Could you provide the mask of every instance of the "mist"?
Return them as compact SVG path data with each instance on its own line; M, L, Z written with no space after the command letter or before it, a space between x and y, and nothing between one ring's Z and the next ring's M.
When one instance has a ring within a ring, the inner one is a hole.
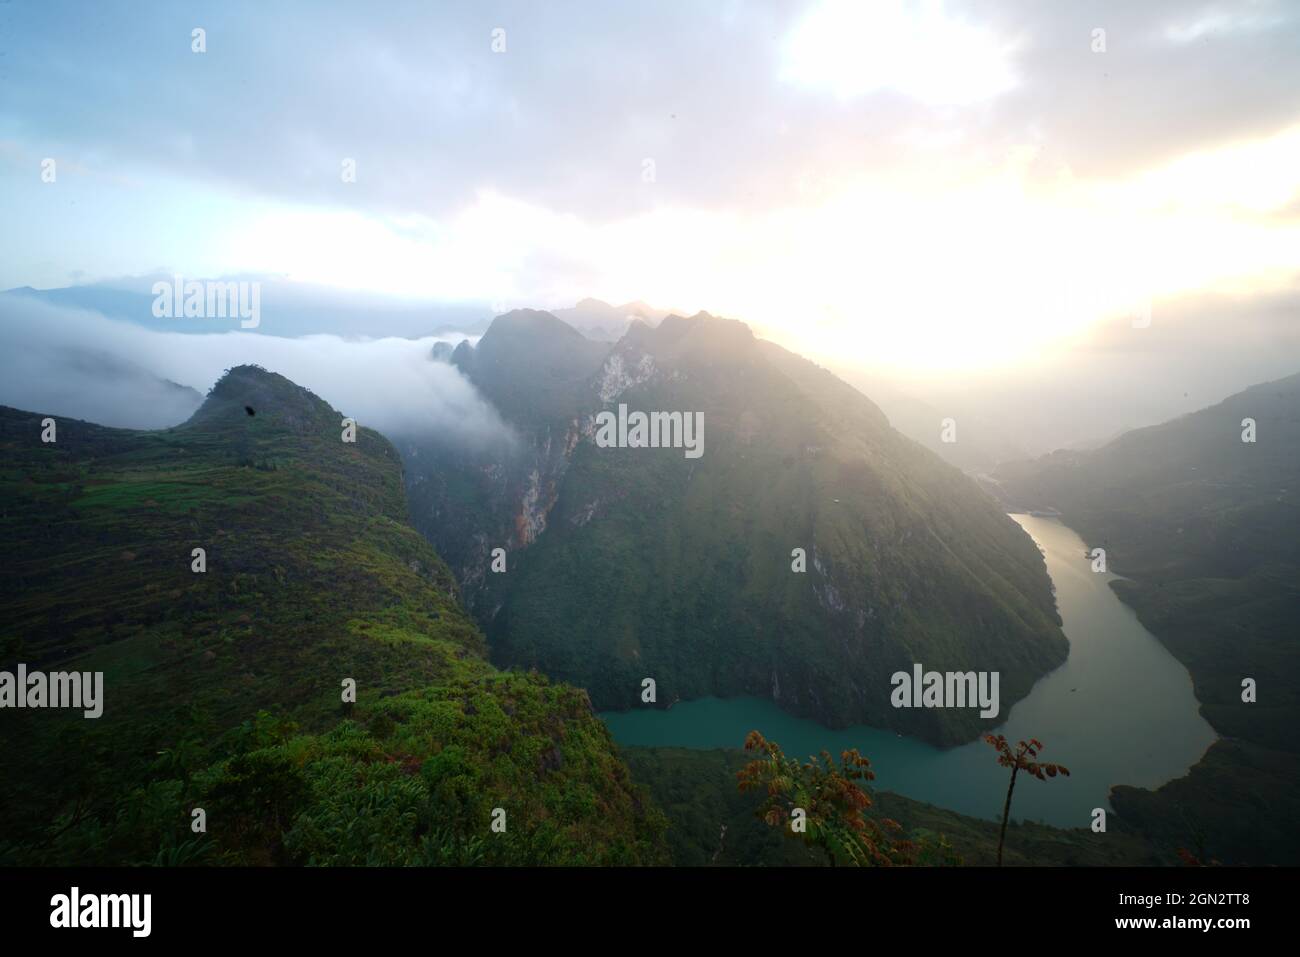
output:
M312 391L344 414L389 436L439 439L473 447L514 440L511 430L456 367L430 359L435 342L459 342L459 337L348 339L330 333L291 338L235 331L207 334L158 332L87 311L50 305L20 295L0 297L0 404L117 427L149 429L171 427L187 420L225 370L240 364L257 364Z
M1155 302L1149 326L1138 328L1128 318L1101 321L1079 338L1015 367L938 373L852 365L845 361L826 361L829 368L878 403L894 426L966 470L985 471L1000 461L1040 455L1059 448L1095 448L1127 430L1157 424L1215 404L1251 386L1300 372L1300 276L1272 291L1235 294L1193 294ZM941 420L949 416L958 422L959 438L953 445L939 442Z

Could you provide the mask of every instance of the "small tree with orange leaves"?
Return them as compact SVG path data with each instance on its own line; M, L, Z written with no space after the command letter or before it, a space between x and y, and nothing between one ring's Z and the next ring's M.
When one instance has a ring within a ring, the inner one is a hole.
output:
M984 740L999 752L998 764L1012 769L1009 786L1005 802L998 847L997 865L1001 866L1005 836L1016 778L1019 772L1023 770L1041 780L1060 775L1069 776L1069 771L1064 765L1037 762L1038 752L1045 746L1035 738L1027 742L1021 740L1013 751L1004 735L986 735Z
M821 848L832 866L842 863L852 866L874 866L912 863L916 845L909 841L894 841L887 832L902 830L896 822L886 819L878 822L862 815L871 805L871 798L857 782L874 780L869 761L854 749L842 752L838 766L824 750L819 760L802 764L784 755L778 744L766 741L758 731L750 731L745 743L745 750L764 754L736 774L740 791L763 790L767 794L756 813L770 826L782 826L792 835L801 837L807 846ZM804 831L797 835L791 828L794 809L804 810Z

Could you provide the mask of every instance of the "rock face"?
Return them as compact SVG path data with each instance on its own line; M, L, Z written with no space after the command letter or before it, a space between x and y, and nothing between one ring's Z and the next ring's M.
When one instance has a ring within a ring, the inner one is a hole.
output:
M498 318L475 350L458 351L453 360L520 432L516 449L467 451L405 444L415 523L451 564L499 662L541 670L589 689L597 709L639 706L641 680L655 677L660 702L712 694L769 696L787 710L835 725L860 722L896 728L944 745L964 741L992 726L971 710L891 708L889 676L919 661L943 671L1000 671L1003 713L1066 654L1042 557L1029 538L966 477L893 429L870 400L813 364L756 338L745 324L709 316L667 317L655 328L635 321L615 345L592 343L546 313L522 312ZM602 448L595 441L595 416L621 405L633 410L700 416L703 455L688 459L680 448ZM507 573L486 572L494 547L508 549ZM803 549L804 571L793 571L795 549Z

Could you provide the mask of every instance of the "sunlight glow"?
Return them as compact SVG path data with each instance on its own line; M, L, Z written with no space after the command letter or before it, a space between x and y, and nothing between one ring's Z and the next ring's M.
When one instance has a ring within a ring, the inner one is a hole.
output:
M788 39L782 79L798 85L826 90L846 99L882 90L892 90L929 105L963 105L990 99L1014 87L1016 80L1010 61L1015 43L945 15L942 4L895 1L863 3L852 0L827 0L798 25Z
M1001 165L974 165L961 173L911 173L839 183L830 199L751 213L666 208L612 223L592 224L486 191L455 218L440 224L425 219L381 220L348 211L281 209L262 215L248 232L231 238L231 248L296 280L403 295L486 301L506 307L563 307L589 295L617 303L634 299L743 319L767 336L807 355L917 369L994 367L1014 364L1085 332L1102 319L1143 315L1158 298L1191 291L1262 284L1300 270L1300 219L1281 214L1300 194L1300 126L1271 138L1187 156L1121 181L1076 180L1068 170L1041 170L1035 149L1012 150ZM563 269L554 269L556 250L563 250Z

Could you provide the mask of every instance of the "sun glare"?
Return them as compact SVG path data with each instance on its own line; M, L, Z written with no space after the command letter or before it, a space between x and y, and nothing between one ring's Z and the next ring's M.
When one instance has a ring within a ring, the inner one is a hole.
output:
M962 105L992 98L1014 87L1017 80L1009 58L1015 46L986 31L946 16L938 3L909 4L896 0L869 4L844 0L829 0L806 17L788 37L782 78L788 82L849 98L887 89L931 105Z
M486 191L448 222L382 219L353 211L282 208L266 211L229 242L249 261L304 282L419 296L555 309L590 295L616 302L640 300L741 318L769 337L809 355L910 369L993 368L1021 363L1111 317L1148 318L1155 300L1181 293L1270 282L1300 266L1300 221L1282 214L1300 193L1300 127L1276 136L1185 157L1119 181L1079 180L1067 169L1047 169L1033 147L1009 151L1003 163L840 181L830 197L756 212L666 208L600 225ZM564 280L549 278L555 249L564 249Z

